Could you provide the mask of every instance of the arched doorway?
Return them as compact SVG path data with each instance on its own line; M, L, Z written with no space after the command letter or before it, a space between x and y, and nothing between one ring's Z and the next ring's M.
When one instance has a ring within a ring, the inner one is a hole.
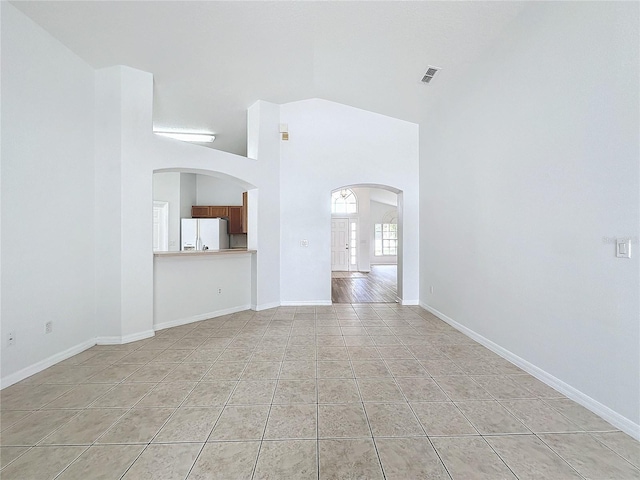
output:
M331 290L333 303L394 303L402 300L402 284L399 273L402 269L402 191L389 186L368 184L345 185L331 191Z

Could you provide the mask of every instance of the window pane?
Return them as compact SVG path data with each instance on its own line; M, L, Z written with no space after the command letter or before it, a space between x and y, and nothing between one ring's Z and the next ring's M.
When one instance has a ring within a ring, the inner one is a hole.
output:
M357 213L357 200L354 193L349 189L343 189L332 193L332 213L340 214L341 213Z

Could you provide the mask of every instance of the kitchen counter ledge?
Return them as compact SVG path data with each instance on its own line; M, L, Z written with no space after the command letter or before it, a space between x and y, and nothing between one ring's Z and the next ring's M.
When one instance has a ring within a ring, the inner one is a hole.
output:
M227 255L250 254L258 252L255 250L240 248L236 248L234 249L213 250L199 251L172 251L154 252L154 257L184 256L200 256L223 255Z

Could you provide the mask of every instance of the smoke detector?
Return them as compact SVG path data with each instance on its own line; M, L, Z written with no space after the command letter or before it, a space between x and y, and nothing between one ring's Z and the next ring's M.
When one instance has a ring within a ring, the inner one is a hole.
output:
M428 84L431 82L435 75L435 74L442 68L429 65L426 72L421 81L423 83Z

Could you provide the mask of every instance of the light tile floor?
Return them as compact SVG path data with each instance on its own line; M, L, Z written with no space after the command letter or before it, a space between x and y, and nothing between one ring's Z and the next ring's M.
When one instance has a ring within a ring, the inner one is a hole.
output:
M94 347L1 391L1 479L310 479L567 479L636 480L640 478L640 443L418 307L376 304L323 307L285 307L256 313L248 311L161 331L153 338L126 345Z

